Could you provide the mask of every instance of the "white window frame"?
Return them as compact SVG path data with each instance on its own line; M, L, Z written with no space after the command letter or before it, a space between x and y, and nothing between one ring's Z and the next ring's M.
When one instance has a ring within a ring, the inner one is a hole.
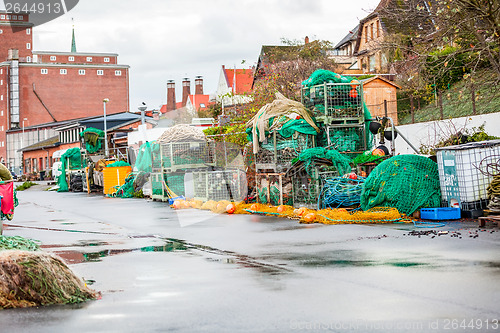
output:
M121 76L122 75L122 71L120 70L115 70L115 76Z
M110 62L110 58L108 57L104 57L104 61L105 63L109 63Z
M66 75L67 73L67 69L60 69L60 74L62 75Z
M26 43L26 47L27 49L31 49L31 43Z
M104 70L97 70L97 75L100 76L104 75Z
M13 15L12 18L12 20L15 20L13 21L17 20L17 15Z
M79 69L78 74L81 75L85 75L86 73L85 69Z
M19 15L18 18L19 21L22 21L24 19L23 15Z
M68 59L69 62L74 62L75 60L74 56L69 56Z
M86 60L88 62L92 62L92 57L87 57Z
M26 58L26 62L31 63L32 61L32 60L31 56L27 56Z
M4 31L0 29L0 34L4 33L2 32Z
M57 59L57 57L55 56L50 56L50 61L56 61Z
M41 69L41 74L45 75L48 74L48 69L44 68Z
M2 109L0 112L0 116L4 116L4 112Z
M5 15L0 15L0 19L4 20L5 19Z
M26 30L26 34L29 35L31 34L31 28L27 28Z

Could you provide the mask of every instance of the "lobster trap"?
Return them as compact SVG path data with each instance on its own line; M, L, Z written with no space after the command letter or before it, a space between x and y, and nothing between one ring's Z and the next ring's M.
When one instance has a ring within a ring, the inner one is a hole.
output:
M207 142L176 142L174 143L165 143L160 145L160 160L161 166L164 171L173 172L183 169L191 169L204 168L208 166L213 166L214 160L212 150Z
M312 111L315 118L319 121L328 124L335 122L341 122L345 124L352 123L364 123L363 96L363 89L362 85L358 80L350 83L326 83L309 87L302 87L301 98L302 104Z
M331 126L325 126L324 131L325 132L328 146L330 146L336 150L342 153L362 153L367 150L366 131L364 125L335 125Z
M312 176L306 172L301 172L297 174L292 178L293 190L293 203L295 207L304 206L310 208L316 208L321 188L320 183L318 176L317 168L313 168Z
M238 169L245 170L245 161L243 153L243 149L238 145L230 142L222 141L213 141L209 143L212 156L213 156L213 165L218 168L225 168Z
M223 200L236 201L240 201L245 199L247 195L247 184L246 173L238 169L233 170L209 171L193 172L194 196L195 200L210 201L208 200L218 201Z
M257 173L256 176L257 202L264 204L279 205L293 205L293 187L292 180L283 173Z
M266 142L260 144L259 152L255 156L256 170L271 170L275 172L282 172L287 170L291 165L291 161L295 158L299 156L302 151L316 146L316 140L314 135L309 135L296 132L289 138L285 138L275 131L273 131L267 138Z
M171 192L175 193L175 196L180 196L185 194L184 173L170 173L151 173L150 178L152 189L152 199L160 201L167 201L170 197L167 187Z

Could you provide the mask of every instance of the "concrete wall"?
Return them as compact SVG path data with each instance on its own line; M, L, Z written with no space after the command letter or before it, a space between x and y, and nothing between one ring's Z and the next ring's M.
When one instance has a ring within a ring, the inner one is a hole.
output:
M461 129L467 128L478 127L484 124L486 132L491 135L500 137L500 112L496 113L451 119L398 126L398 129L418 150L422 144L433 145L455 133ZM406 142L399 136L396 140L396 154L414 154L414 152Z

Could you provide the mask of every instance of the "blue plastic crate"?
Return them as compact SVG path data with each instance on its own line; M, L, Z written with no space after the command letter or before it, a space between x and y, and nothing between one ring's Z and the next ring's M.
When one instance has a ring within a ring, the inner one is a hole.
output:
M420 211L421 219L438 220L447 220L460 219L461 217L461 209L459 208L421 208Z

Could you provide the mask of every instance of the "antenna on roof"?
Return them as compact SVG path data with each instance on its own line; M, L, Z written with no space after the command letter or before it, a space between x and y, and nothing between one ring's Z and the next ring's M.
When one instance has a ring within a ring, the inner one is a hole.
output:
M74 23L74 19L72 17L72 40L71 49L71 53L76 53L77 51L76 46L75 29Z

